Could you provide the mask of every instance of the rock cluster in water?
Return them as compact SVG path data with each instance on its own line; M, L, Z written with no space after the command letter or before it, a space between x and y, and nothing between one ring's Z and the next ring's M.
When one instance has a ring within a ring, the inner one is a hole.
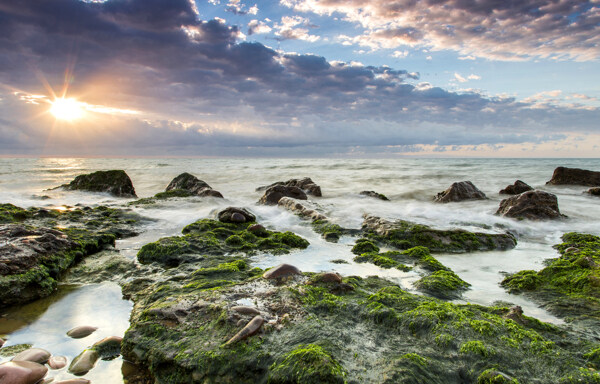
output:
M310 195L317 197L321 197L322 195L321 188L317 184L313 182L311 178L306 177L301 179L291 179L284 182L276 182L267 186L262 186L257 188L256 191L265 191L272 187L276 186L295 187L301 189L305 194Z

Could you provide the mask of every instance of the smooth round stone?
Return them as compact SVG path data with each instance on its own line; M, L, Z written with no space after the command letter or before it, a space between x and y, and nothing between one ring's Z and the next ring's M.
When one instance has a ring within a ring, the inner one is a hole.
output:
M5 341L4 339L0 338L0 348L4 345Z
M289 264L281 264L270 269L263 274L263 278L268 279L279 279L295 275L300 275L301 271L296 267Z
M247 306L235 306L230 309L233 311L241 314L248 315L260 315L260 313L256 308Z
M51 356L48 361L47 363L50 367L50 368L55 370L60 369L66 366L67 364L67 358L64 356Z
M93 369L99 357L99 353L94 350L86 349L72 361L69 367L68 371L75 375L82 375Z
M243 223L247 220L246 219L241 213L235 212L231 215L231 221L235 223Z
M51 354L49 351L39 348L30 348L16 355L11 361L29 361L37 363L42 364L46 363L51 356Z
M98 329L97 327L89 326L78 326L68 331L67 334L69 337L77 339L87 337Z
M0 383L21 384L34 384L43 379L49 369L43 365L34 362L26 361L12 361L6 363L0 364Z
M56 382L53 384L90 384L91 382L92 381L82 378L77 378L75 379L70 379L62 381Z

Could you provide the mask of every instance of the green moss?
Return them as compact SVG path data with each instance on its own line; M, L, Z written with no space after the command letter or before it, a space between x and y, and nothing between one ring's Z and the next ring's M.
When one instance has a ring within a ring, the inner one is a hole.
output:
M464 281L453 272L445 270L438 270L430 275L422 278L415 282L414 286L420 290L441 298L450 298L458 296L462 290L466 289L471 285Z
M418 246L406 250L401 253L414 260L415 260L415 264L426 270L434 272L437 271L449 271L449 269L442 264L430 254L428 247Z
M409 360L415 363L416 364L424 367L428 365L428 363L427 359L423 357L416 353L407 353L400 358L403 359Z
M485 347L484 343L478 340L473 340L463 343L460 347L459 352L465 354L473 354L482 356L487 357L491 352Z
M31 212L11 204L0 204L0 224L9 223L21 222L31 217L32 213Z
M10 357L18 354L28 349L32 348L32 344L18 344L16 345L8 346L0 348L0 356L3 357Z
M175 197L189 197L193 195L190 191L182 189L173 189L173 190L162 192L155 194L154 198L159 199L167 199Z
M352 249L352 253L356 254L357 255L361 255L364 253L375 253L379 252L380 248L371 241L372 240L362 238L364 239L358 239Z
M532 270L523 270L509 276L504 279L501 283L502 286L506 288L512 293L517 293L523 291L534 290L542 283L542 279L538 275L536 271Z
M285 355L276 363L271 366L267 382L270 384L322 384L320 383L341 384L346 383L345 378L347 374L344 368L326 351L320 346L313 344L300 346Z
M335 242L345 233L345 229L340 226L336 224L331 223L326 220L315 220L312 222L312 226L315 232L319 233L328 241Z
M477 379L477 384L519 384L518 380L509 377L493 368L491 368L482 372Z
M600 346L599 348L595 348L591 350L587 353L582 356L587 359L593 366L597 368L600 367Z

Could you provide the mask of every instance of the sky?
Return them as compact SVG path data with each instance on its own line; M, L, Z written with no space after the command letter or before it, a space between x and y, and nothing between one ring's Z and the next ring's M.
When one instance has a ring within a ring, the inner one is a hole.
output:
M600 157L600 0L282 0L260 1L236 0L0 0L0 156L137 156L288 157Z

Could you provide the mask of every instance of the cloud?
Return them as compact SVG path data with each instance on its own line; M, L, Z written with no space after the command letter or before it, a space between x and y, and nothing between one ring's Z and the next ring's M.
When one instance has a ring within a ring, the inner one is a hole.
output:
M388 0L280 0L281 4L302 12L312 12L320 15L343 14L346 20L361 25L365 32L352 38L354 43L374 49L421 45L436 50L455 50L465 59L479 57L497 60L526 60L534 58L587 61L600 59L600 5L597 1L581 0L538 0L506 1L484 0L479 1L449 0L426 0L422 1Z
M242 3L241 4L241 0L229 0L229 1L225 9L226 12L230 12L239 15L247 15L245 14L255 15L257 14L259 10L256 4L248 9L248 10L245 9L246 5Z
M265 22L257 20L251 20L248 24L248 35L258 34L262 34L271 32L272 28L265 23Z
M278 40L303 40L309 42L315 42L319 40L320 36L309 34L309 28L319 28L316 26L311 24L308 19L298 16L283 16L280 23L275 24L276 34Z

